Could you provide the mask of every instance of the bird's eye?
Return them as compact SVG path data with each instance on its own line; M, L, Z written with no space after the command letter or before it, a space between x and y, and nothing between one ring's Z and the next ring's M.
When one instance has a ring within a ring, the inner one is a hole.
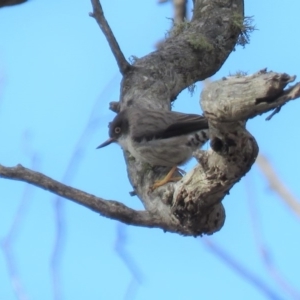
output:
M116 127L114 130L115 133L118 134L121 132L121 128L120 127Z

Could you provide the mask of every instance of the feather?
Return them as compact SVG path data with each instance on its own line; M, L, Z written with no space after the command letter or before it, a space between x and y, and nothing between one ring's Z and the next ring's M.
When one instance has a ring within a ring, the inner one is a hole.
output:
M131 119L134 124L138 124L139 125L134 127L129 125L131 135L134 141L139 142L143 140L161 139L165 139L173 137L187 134L195 132L204 129L208 129L208 123L206 118L200 115L192 114L185 114L177 112L167 111L152 110L129 108L130 112L126 112L130 115L129 122L130 123Z

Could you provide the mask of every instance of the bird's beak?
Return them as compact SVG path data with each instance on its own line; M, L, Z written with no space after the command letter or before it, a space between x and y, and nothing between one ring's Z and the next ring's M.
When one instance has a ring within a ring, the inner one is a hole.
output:
M99 145L96 149L97 149L107 146L112 143L116 141L114 138L110 138L103 143Z

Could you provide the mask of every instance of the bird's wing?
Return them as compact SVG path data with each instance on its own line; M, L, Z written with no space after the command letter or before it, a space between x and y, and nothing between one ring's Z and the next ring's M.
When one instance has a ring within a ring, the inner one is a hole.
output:
M147 140L151 140L154 138L164 139L169 138L176 136L187 134L203 129L208 129L208 122L206 118L200 115L192 114L187 114L176 112L169 111L147 110L139 110L132 113L131 115L134 119L134 126L130 127L132 138L136 141Z

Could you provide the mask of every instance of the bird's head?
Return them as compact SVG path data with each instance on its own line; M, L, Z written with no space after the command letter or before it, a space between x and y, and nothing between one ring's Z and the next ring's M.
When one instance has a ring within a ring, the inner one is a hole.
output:
M129 130L129 126L128 117L125 109L119 113L117 115L113 120L113 121L109 123L109 139L107 140L103 143L98 146L97 149L104 147L114 142L118 142L120 138L121 138L127 135Z

